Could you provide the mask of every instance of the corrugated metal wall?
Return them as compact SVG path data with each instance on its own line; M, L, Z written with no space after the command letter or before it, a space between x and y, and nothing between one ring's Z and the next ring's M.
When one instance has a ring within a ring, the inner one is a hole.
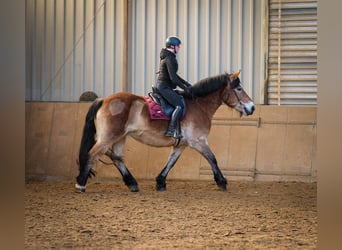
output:
M294 104L317 105L317 1L307 0L269 0L269 36L268 91L268 104L276 104L280 105L287 104Z
M98 0L94 1L76 0L72 1L52 0L26 0L26 54L27 64L26 100L59 101L78 101L79 96L85 91L91 90L96 92L100 97L123 89L125 62L125 56L124 25L125 15L124 8L126 0Z
M76 101L84 91L92 90L100 96L106 96L114 92L125 90L142 95L148 93L155 80L159 62L159 53L167 36L172 34L181 37L183 44L179 57L179 74L192 83L206 77L227 71L242 70L241 80L249 94L255 99L256 103L263 103L264 88L265 34L265 14L266 4L264 0L116 0L96 0L92 1L78 0L71 1L45 0L27 0L27 28L26 40L27 48L27 71L26 100L61 101Z
M130 67L128 82L133 83L131 91L142 94L149 91L156 78L155 72L158 71L160 49L165 45L165 38L169 35L178 35L182 41L182 47L178 55L179 67L179 74L192 83L208 76L219 74L225 71L232 72L238 69L242 70L241 78L245 88L248 92L258 103L262 102L263 94L264 66L264 39L265 1L239 0L234 1L220 0L191 0L187 1L181 0L168 1L156 0L133 0L129 15L131 31L129 37L129 63Z

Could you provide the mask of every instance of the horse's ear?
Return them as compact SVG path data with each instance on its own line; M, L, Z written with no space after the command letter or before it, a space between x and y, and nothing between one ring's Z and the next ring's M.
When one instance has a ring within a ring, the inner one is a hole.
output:
M238 78L239 74L240 74L240 70L238 70L236 71L230 75L230 80L233 81Z

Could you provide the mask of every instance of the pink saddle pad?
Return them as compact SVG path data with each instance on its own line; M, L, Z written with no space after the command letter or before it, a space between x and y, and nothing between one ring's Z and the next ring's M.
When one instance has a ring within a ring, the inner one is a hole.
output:
M149 111L150 117L153 120L170 120L170 119L168 116L167 117L163 111L161 106L153 101L151 97L147 96L144 97L147 103Z

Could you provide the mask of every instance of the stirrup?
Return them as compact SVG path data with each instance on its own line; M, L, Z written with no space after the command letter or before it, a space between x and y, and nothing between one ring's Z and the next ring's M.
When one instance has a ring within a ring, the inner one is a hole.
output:
M181 139L183 137L181 133L180 133L176 130L172 131L168 130L169 131L166 131L164 135L168 137L172 137L176 139Z
M175 130L171 131L172 130L167 130L164 134L165 136L170 137L175 137L176 133L176 131Z

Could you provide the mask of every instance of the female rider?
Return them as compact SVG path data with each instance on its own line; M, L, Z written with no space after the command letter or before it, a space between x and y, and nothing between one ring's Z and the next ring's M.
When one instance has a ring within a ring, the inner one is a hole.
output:
M179 121L182 115L184 108L181 99L182 98L175 90L178 86L186 92L191 95L191 85L177 74L178 68L178 63L175 55L180 51L181 40L177 37L173 36L169 36L166 40L166 48L162 48L160 54L160 62L158 76L156 86L155 86L161 95L175 108L171 116L171 119L167 130L165 136L177 138L182 138L180 131L178 131Z

